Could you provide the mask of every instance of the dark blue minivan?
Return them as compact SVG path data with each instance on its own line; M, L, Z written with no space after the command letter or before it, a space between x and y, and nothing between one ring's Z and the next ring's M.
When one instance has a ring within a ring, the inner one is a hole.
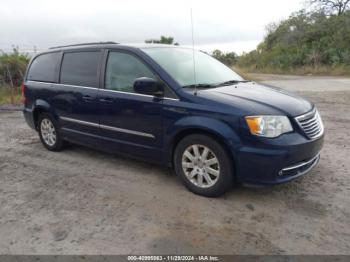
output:
M215 59L203 52L177 46L161 45L124 45L108 42L56 47L33 57L29 65L22 88L24 104L24 116L28 124L38 132L42 143L50 151L60 151L67 141L100 149L172 167L188 189L197 194L213 197L223 194L235 183L267 185L284 183L307 173L317 164L323 143L324 129L320 115L314 105L295 94L247 81Z

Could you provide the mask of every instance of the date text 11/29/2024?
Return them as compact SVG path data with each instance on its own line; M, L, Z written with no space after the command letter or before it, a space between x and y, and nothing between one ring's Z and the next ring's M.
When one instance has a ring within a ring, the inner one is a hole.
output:
M128 256L127 259L129 261L220 261L220 259L218 256L202 255L198 255L194 256L190 255L164 255L166 256L158 255L143 255L139 256Z

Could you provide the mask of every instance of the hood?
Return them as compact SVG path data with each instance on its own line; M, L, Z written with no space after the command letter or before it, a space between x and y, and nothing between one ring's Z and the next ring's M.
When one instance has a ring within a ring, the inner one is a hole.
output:
M292 116L297 116L305 113L311 110L313 106L309 101L294 94L281 89L266 86L254 83L255 82L249 82L243 83L199 91L200 95L209 99L214 100L217 102L224 103L244 110L250 114L271 114L269 115L278 114L282 114Z

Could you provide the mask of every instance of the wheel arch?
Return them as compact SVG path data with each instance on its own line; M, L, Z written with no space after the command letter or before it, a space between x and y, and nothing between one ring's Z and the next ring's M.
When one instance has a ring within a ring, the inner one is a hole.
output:
M212 138L221 145L222 145L227 154L231 157L232 161L231 161L234 172L236 175L237 159L232 149L232 144L234 144L239 138L235 133L232 128L225 123L215 119L197 118L196 121L193 117L192 119L188 119L188 122L193 124L188 126L182 126L182 128L179 128L172 134L169 145L170 145L170 149L168 155L168 163L170 166L174 166L174 156L175 150L180 141L184 138L190 135L196 134L200 134L208 136Z
M34 103L33 114L34 125L36 129L38 128L38 124L39 116L41 113L47 113L51 115L57 120L57 117L52 108L46 101L42 100L38 100Z

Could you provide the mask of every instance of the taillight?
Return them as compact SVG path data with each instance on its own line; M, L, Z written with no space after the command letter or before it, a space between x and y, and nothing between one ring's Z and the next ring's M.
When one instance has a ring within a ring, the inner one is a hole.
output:
M22 83L21 88L22 103L25 104L26 102L25 91L25 87L24 83Z

